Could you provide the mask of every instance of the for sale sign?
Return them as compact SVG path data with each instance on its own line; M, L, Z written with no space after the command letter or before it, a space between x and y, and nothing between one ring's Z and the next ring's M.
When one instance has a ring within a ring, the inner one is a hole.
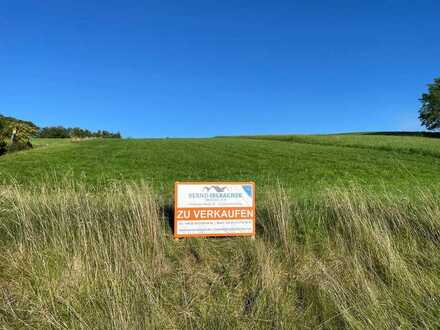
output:
M223 236L255 236L256 211L255 194L255 182L250 182L175 182L175 200L174 233L175 238L188 237Z

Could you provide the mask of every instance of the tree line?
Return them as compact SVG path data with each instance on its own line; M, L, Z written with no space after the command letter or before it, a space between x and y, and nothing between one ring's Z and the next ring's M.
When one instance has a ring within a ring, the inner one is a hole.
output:
M54 126L48 127L40 128L35 135L35 137L40 138L115 138L120 139L122 135L118 132L114 133L106 130L91 131L87 129L83 129L76 127L72 128L68 128L61 126Z
M120 139L122 135L118 132L114 133L106 130L91 131L87 129L82 129L77 127L73 128L66 128L62 126L45 127L41 128L29 121L20 120L12 117L8 117L0 114L0 155L9 152L32 148L31 138L36 138L115 138Z

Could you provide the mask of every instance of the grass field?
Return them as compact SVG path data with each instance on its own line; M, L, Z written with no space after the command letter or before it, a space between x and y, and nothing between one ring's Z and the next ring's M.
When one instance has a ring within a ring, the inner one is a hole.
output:
M99 140L72 142L68 140L36 141L37 148L31 151L12 154L0 158L0 175L4 182L16 181L20 183L41 182L47 180L48 175L64 176L68 173L74 177L82 176L86 182L93 184L118 180L144 180L149 182L157 189L161 189L169 193L175 180L197 180L210 179L233 180L255 180L261 190L279 181L298 195L313 193L327 187L343 186L349 182L355 182L376 189L380 187L408 192L415 186L425 187L439 182L440 174L440 139L412 137L375 136L353 135L340 135L338 136L300 136L268 137L257 139L229 138L181 140L177 139L151 140Z
M74 142L67 140L35 141L35 150L10 154L0 158L0 328L154 329L269 329L357 329L440 328L440 139L433 138L366 135L339 135L335 136L272 136L239 138L139 140L97 140ZM236 238L172 240L171 190L174 181L187 179L255 180L258 186L257 239Z

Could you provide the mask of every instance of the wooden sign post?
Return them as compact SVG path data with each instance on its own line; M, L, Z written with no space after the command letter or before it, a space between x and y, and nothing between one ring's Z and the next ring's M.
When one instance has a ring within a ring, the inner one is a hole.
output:
M195 237L222 236L246 236L255 237L256 231L256 194L254 182L175 182L174 238Z

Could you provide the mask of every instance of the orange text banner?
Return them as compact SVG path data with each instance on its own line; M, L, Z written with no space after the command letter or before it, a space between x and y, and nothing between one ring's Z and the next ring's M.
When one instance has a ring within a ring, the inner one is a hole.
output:
M238 219L252 219L255 217L254 208L218 208L214 209L206 208L177 208L176 211L176 220L206 220L208 219L213 220Z

